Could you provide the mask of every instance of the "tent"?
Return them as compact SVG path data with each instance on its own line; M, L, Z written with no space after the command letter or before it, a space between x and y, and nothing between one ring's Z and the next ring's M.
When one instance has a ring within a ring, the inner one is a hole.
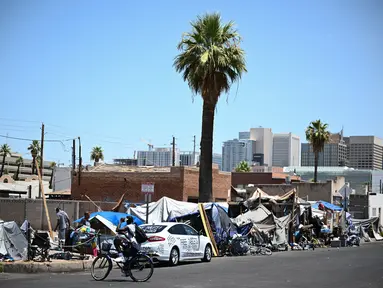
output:
M9 256L16 260L20 260L26 256L25 253L27 253L28 245L27 240L22 232L14 220L10 222L0 222L0 254Z
M117 212L105 211L101 211L99 212L95 212L90 214L90 218L91 226L93 221L98 220L98 222L100 222L115 234L116 229L118 224L119 224L121 218L125 218L131 214ZM135 224L139 225L143 224L143 221L137 217L133 215L131 215L133 218ZM79 223L83 218L82 216L81 218L74 221L74 223ZM123 227L126 225L125 223L121 226Z
M178 218L199 213L198 204L189 202L178 201L167 197L163 197L156 202L149 203L148 212L148 222L150 223L167 222L176 220ZM144 221L146 218L146 204L136 207L129 207L126 212ZM227 209L224 204L220 203L204 203L205 210L211 209L212 206L217 205L226 211Z

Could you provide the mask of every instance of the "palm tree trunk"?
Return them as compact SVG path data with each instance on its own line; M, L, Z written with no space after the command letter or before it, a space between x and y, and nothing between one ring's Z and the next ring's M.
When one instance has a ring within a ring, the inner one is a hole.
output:
M0 176L0 178L3 174L5 163L6 153L3 154L3 159L1 169Z
M314 154L314 183L317 183L317 176L318 164L319 154L320 153L316 152Z
M202 122L201 144L201 149L199 173L199 202L212 202L212 187L213 189L212 180L212 155L214 119L215 105L213 105L204 101L203 105Z
M33 157L32 161L33 159L32 166L32 175L34 175L35 167L35 157Z
M19 177L19 173L21 164L18 164L18 167L16 173L14 177L14 180L17 181Z

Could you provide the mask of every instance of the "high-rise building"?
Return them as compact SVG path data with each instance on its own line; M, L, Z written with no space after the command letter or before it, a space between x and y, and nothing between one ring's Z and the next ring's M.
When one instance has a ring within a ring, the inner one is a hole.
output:
M192 166L196 165L199 160L199 156L201 155L197 152L195 154L191 151L188 151L184 152L180 152L180 165L183 166Z
M213 153L213 164L219 165L218 166L219 170L222 170L222 154L217 153Z
M294 135L291 133L279 133L273 135L273 147L272 162L272 166L279 167L295 166L299 166L299 162L300 140L299 136Z
M255 141L249 140L244 140L232 139L234 140L224 141L222 149L222 170L230 172L233 171L236 166L242 161L247 161L251 166L253 158L253 154L255 153L255 148L256 144Z
M222 154L217 153L213 153L212 158L212 164L214 164L218 165L218 169L221 170L222 170ZM197 162L200 162L200 155L198 152L198 155Z
M250 140L255 141L256 141L255 150L253 157L254 156L258 157L263 159L263 165L268 166L272 166L273 160L272 162L273 148L273 134L271 128L265 128L259 127L261 128L251 128L250 131Z
M173 155L172 150L171 148L155 148L154 150L148 151L137 151L137 165L140 166L148 166L165 167L172 166ZM176 149L175 152L175 165L179 167L180 161L180 154L178 149Z
M347 166L347 145L343 143L328 143L324 145L323 151L319 153L318 158L318 166L334 167L339 166ZM301 166L315 166L315 156L313 152L312 147L309 143L301 143Z
M345 137L346 144L348 145L348 156L350 167L358 169L372 169L370 170L378 169L382 169L383 161L383 139L373 136L351 136L349 137Z
M248 131L244 131L246 132L239 132L239 138L237 139L242 140L249 140L250 138L250 132Z

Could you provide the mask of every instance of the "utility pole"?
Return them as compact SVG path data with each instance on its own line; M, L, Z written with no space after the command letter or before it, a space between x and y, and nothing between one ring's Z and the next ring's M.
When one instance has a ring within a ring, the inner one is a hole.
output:
M72 175L76 174L75 173L76 165L76 140L74 139L73 138L72 154Z
M171 146L172 144L172 166L175 166L175 138L173 135Z
M80 185L81 179L82 162L81 146L81 141L80 137L78 137L79 143L79 164L78 179L78 185Z
M193 141L193 156L192 165L193 167L196 163L195 159L196 157L196 137L194 134Z
M41 144L40 161L40 165L39 170L40 168L40 174L42 178L43 176L43 172L44 162L43 158L44 150L44 127L45 129L44 123L42 123L41 132ZM42 196L42 188L40 184L39 189L39 198L43 197Z

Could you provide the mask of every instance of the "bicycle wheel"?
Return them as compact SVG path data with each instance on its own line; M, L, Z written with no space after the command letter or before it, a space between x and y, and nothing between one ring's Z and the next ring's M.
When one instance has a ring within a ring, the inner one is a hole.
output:
M112 269L112 264L113 266L111 259L105 255L100 255L102 256L97 256L92 263L91 268L91 275L93 279L97 281L101 281L105 279L109 274Z
M272 255L272 251L268 248L265 248L261 249L261 255L265 255L269 256Z
M129 262L128 271L130 276L133 281L138 282L145 282L149 280L152 277L154 269L154 265L150 257L146 255L139 255L135 257Z

